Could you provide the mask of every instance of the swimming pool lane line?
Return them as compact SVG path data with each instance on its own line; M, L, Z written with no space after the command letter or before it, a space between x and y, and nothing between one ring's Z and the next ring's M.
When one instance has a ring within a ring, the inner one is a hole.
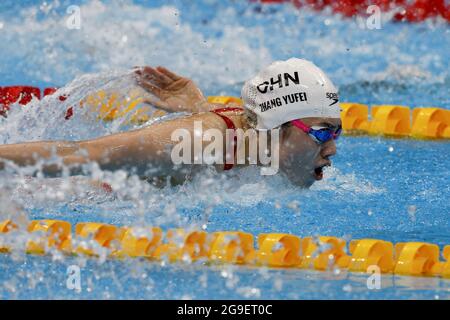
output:
M225 231L208 233L202 230L171 229L164 232L160 227L120 227L104 223L86 222L76 224L73 233L71 223L60 220L33 220L24 229L10 219L0 223L0 252L7 253L17 249L12 244L19 234L28 233L28 240L22 249L31 254L45 255L57 250L69 255L82 255L98 257L104 255L110 258L122 259L127 258L144 258L155 261L182 262L204 262L208 264L234 264L261 267L322 270L345 269L351 272L386 273L413 276L435 276L450 279L450 245L445 246L441 251L445 261L440 261L440 250L438 245L424 242L407 242L394 244L388 241L376 239L366 239L352 240L347 244L344 239L330 236L307 237L301 238L295 235L280 233L258 234L256 248L253 234L240 231Z
M341 103L341 116L344 132L347 136L366 134L387 137L423 139L427 140L444 139L450 139L450 109L430 107L419 107L411 110L409 107L397 105L374 105L370 107L366 104L354 103ZM143 101L137 92L130 92L124 99L120 99L120 93L108 92L101 90L85 98L80 104L84 107L90 107L91 111L99 113L98 121L112 121L122 117L127 117L132 111L133 113L129 120L132 124L142 124L155 117L161 117L162 113L138 107ZM10 106L17 101L21 105L26 105L34 98L41 99L41 91L39 87L25 86L11 86L9 87L0 87L0 116L7 116ZM211 96L207 98L210 103L223 104L242 104L242 100L236 97L228 96ZM42 91L43 97L57 93L57 88L46 88ZM70 106L66 111L64 118L70 121L74 112L74 107ZM66 100L67 96L63 94L58 96L61 102Z

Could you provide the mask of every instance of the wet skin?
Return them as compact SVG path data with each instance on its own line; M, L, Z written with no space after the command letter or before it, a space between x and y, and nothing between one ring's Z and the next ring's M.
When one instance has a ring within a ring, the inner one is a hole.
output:
M280 168L293 183L305 187L309 187L317 180L321 180L322 176L318 174L324 166L331 166L332 163L330 158L336 154L336 141L332 139L320 145L315 142L309 135L297 128L291 125L283 129L280 151ZM341 125L341 120L334 118L303 118L302 121L309 126L315 126L335 128Z

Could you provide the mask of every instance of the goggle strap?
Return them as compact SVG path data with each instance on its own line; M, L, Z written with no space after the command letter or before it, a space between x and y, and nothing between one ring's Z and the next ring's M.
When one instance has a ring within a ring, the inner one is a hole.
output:
M300 120L296 119L297 120L292 120L291 123L298 128L306 133L309 133L311 128L306 125L302 122Z

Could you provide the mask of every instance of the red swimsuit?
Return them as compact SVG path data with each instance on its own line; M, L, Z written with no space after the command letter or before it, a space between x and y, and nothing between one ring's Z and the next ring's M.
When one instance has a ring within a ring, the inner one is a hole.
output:
M226 116L222 114L223 112L236 111L243 111L243 109L238 107L224 107L226 108L221 108L210 111L221 117L224 121L228 129L232 129L233 131L233 148L234 146L233 155L233 159L236 154L237 150L237 142L236 127L231 119ZM226 161L225 160L224 169L225 170L229 170L233 167L233 163L226 163Z

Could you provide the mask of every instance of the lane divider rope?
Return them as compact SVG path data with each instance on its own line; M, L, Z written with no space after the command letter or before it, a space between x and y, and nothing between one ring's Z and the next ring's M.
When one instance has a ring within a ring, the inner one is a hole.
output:
M207 263L226 264L237 264L258 267L291 268L325 270L331 270L335 268L346 269L351 272L368 272L369 267L377 266L381 273L414 276L435 276L450 279L450 245L445 246L442 251L443 262L440 258L439 245L422 242L405 242L394 244L388 241L375 239L365 239L353 240L348 243L343 239L330 236L308 237L301 238L290 234L277 233L259 234L256 239L257 248L253 234L240 231L225 231L209 233L202 230L171 229L164 233L160 227L120 227L105 223L85 222L76 224L73 235L70 222L58 220L32 220L25 230L31 235L25 246L26 253L43 255L57 249L66 254L98 256L106 252L110 258L133 258L140 257L156 261L165 260L169 262L187 262L200 260ZM13 240L18 232L24 232L11 220L0 221L0 252L7 253L14 249Z
M356 135L360 134L379 135L390 137L403 138L408 137L418 139L450 139L450 110L446 109L432 107L411 109L405 106L391 105L375 105L370 107L370 120L369 117L369 106L364 104L354 103L341 103L341 119L345 135ZM241 100L235 97L219 96L212 96L207 98L210 103L228 104L232 103L237 104L242 104Z
M345 135L356 135L360 134L379 135L389 137L403 138L408 137L418 139L450 139L450 109L430 107L424 108L423 107L411 109L405 106L393 105L374 105L370 107L370 119L368 105L357 103L341 103L341 118ZM131 115L128 119L132 123L144 123L152 118L161 116L166 113L159 110L153 110L147 106L140 105L144 100L138 91L130 91L125 98L116 93L110 93L100 90L80 102L80 108L88 108L93 112L97 112L99 121L111 121ZM27 86L0 87L0 115L6 116L10 105L15 102L25 105L31 101L32 97L40 98L41 93L39 88ZM242 101L238 97L226 96L211 96L207 98L210 103L223 104L237 104L242 105ZM73 105L67 109L64 116L66 120L70 120L75 112ZM57 88L45 88L44 96L56 93ZM68 97L61 95L58 100L65 101Z
M326 0L257 0L262 4L291 4L299 10L306 7L315 11L319 11L328 10L335 14L339 14L343 17L349 18L358 15L363 16L367 16L367 8L373 5L377 5L377 8L383 12L390 12L392 15L392 20L396 22L411 22L415 23L422 22L428 19L440 17L450 23L450 5L444 0L356 0L324 1Z

